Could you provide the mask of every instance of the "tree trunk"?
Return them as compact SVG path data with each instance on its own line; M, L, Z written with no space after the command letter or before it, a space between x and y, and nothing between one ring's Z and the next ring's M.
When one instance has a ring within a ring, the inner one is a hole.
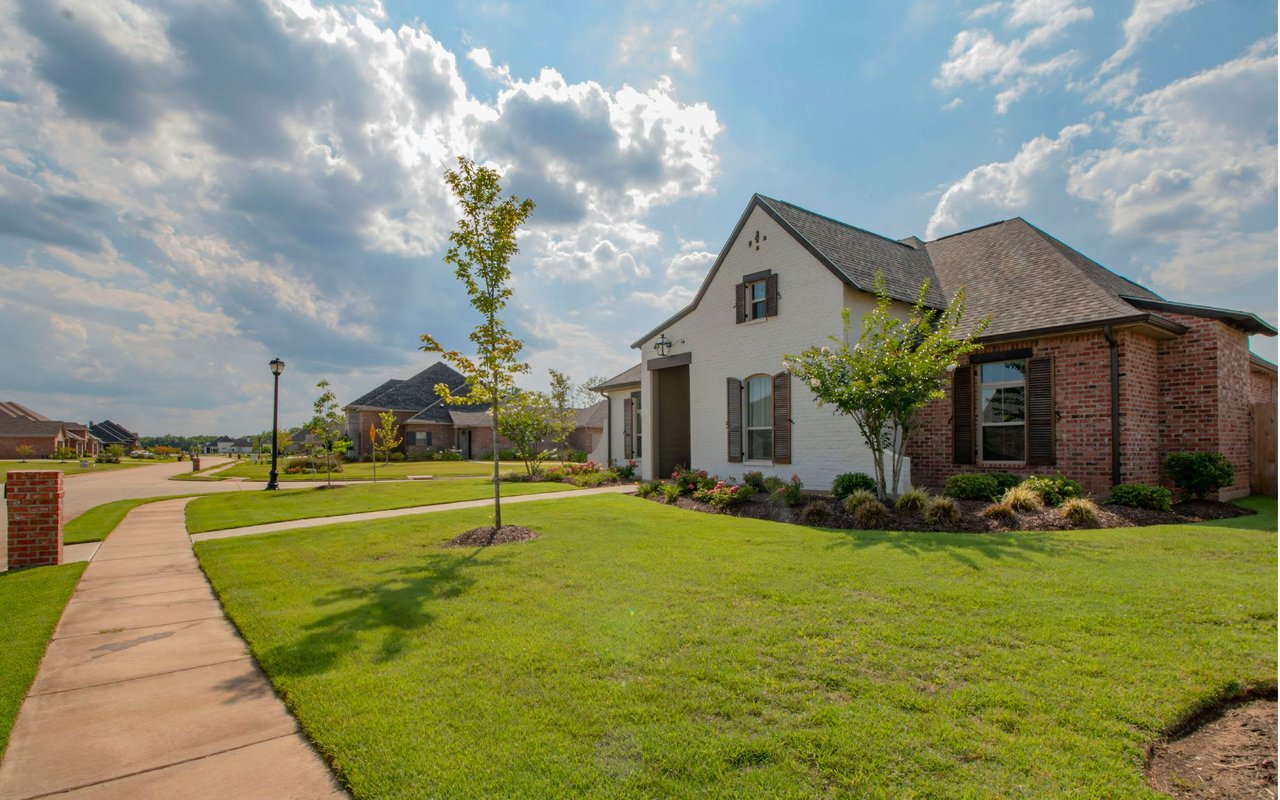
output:
M497 388L497 373L495 368L493 372L493 383L494 389L493 394L492 417L493 444L492 448L494 493L495 529L500 530L502 526L501 515L501 499L499 469L498 426L499 406L499 394Z

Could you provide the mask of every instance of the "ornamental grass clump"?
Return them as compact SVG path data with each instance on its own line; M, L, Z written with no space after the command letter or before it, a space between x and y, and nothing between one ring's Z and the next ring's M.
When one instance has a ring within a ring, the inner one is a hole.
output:
M940 526L955 525L961 521L961 512L955 501L949 497L933 497L929 502L925 510L925 519L930 525Z
M894 504L894 508L898 513L921 514L925 511L931 496L925 489L912 487L899 496Z
M1016 515L1012 506L1005 502L1000 502L989 505L980 512L983 517L999 523L1008 525L1013 524L1016 520Z
M1045 506L1058 506L1068 499L1084 497L1086 493L1082 485L1077 481L1066 478L1060 474L1053 477L1043 476L1033 476L1024 480L1019 486L1029 488L1037 494Z
M660 492L662 483L655 481L645 482L639 484L636 489L636 495L641 498L648 498Z
M855 514L858 508L865 504L876 503L880 502L875 492L871 490L861 489L851 492L844 500L844 507L849 514Z
M827 501L820 499L816 499L804 506L799 515L799 519L804 525L819 526L830 522L833 516L833 509Z
M1043 507L1043 502L1039 494L1029 487L1024 485L1020 485L1009 488L1005 491L1000 501L1015 511L1027 513L1042 511Z
M885 529L892 520L892 515L889 509L870 492L865 493L871 496L870 500L855 504L847 509L856 526L862 529Z
M1099 509L1094 502L1086 498L1070 498L1062 503L1058 510L1061 515L1077 527L1097 527L1099 523Z

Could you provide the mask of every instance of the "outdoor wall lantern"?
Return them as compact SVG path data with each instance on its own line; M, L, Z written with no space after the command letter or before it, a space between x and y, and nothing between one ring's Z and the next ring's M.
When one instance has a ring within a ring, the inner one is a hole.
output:
M668 354L673 344L671 340L663 333L654 344L654 348L658 355L664 357Z
M285 367L285 363L277 357L269 363L274 379L273 416L272 438L271 451L272 455L271 468L266 489L271 490L278 489L278 411L279 389L279 378Z

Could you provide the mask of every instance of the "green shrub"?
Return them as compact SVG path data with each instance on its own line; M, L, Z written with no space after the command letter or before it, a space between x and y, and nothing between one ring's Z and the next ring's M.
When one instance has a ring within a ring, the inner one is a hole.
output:
M1151 510L1169 512L1172 506L1172 493L1167 488L1139 483L1116 484L1106 502L1115 505L1120 505Z
M884 504L877 500L873 503L864 503L858 506L856 511L850 514L858 528L866 530L878 530L885 529L892 520L892 514Z
M105 448L105 455L116 460L110 463L119 463L119 459L125 455L125 449L123 445L117 443L109 445Z
M789 482L779 481L777 488L770 493L770 501L776 505L792 507L800 505L803 500L803 484L797 475L793 474Z
M1077 527L1097 527L1099 523L1098 518L1098 507L1093 501L1082 497L1066 499L1059 508L1059 513Z
M997 496L1001 495L1010 488L1018 485L1023 481L1023 477L1004 471L998 471L987 473L996 483Z
M633 460L628 460L624 465L615 465L613 468L617 475L619 480L628 481L634 480L637 467L637 462Z
M464 460L461 451L452 449L441 449L432 453L431 459L441 461L460 461Z
M584 472L571 475L569 479L572 484L581 488L594 488L616 480L616 473L609 471L597 471L593 472Z
M1234 471L1230 462L1220 452L1179 452L1169 454L1165 461L1165 469L1177 487L1190 497L1202 500L1215 490L1231 485L1234 481Z
M680 485L669 483L663 483L661 486L661 492L666 503L674 503L682 494Z
M753 489L748 486L717 481L713 486L697 490L692 497L697 500L708 503L718 510L723 510L739 506L751 499L754 493Z
M832 493L839 499L844 499L857 490L864 490L876 492L878 488L875 479L865 473L857 472L839 474L834 480L832 486Z
M759 471L744 472L743 479L743 484L749 486L758 492L764 492L769 491L764 474Z
M1041 476L1033 476L1024 480L1019 486L1028 488L1037 494L1045 505L1056 506L1061 505L1067 499L1084 497L1086 493L1083 487L1079 482L1064 477L1059 474L1053 477Z
M827 501L820 499L816 499L805 505L798 516L803 525L820 526L829 522L833 515L833 509Z
M563 454L562 461L581 462L588 461L589 455L585 450L572 450Z
M879 504L880 502L875 492L864 489L860 489L854 491L844 499L845 510L851 515L855 515L860 507L867 504Z
M1013 508L1010 504L1003 502L1000 502L989 505L981 511L983 517L997 521L1006 524L1013 524L1016 520L1016 515Z
M529 476L526 472L511 471L501 473L500 480L504 482L528 482L541 479L540 475Z
M647 498L659 493L662 483L655 481L639 483L636 489L636 496L643 498Z
M96 463L115 464L121 463L121 458L117 456L98 454L95 459Z
M391 462L402 462L406 460L406 456L404 452L395 451L390 453L388 457Z
M708 489L716 484L717 479L712 477L704 470L693 470L677 465L671 476L673 482L680 490L680 494L687 496L693 496L697 491Z
M893 509L900 513L912 513L919 514L924 512L930 500L930 495L926 490L912 487L897 498Z
M1040 496L1030 487L1023 485L1019 485L1007 489L1001 498L1000 502L1019 512L1036 512L1042 510L1043 502Z
M945 491L948 496L963 500L994 500L999 496L998 483L992 475L985 473L961 473L948 477L946 484Z
M956 524L961 520L961 514L958 506L952 497L932 497L925 510L925 520L932 525L943 526Z

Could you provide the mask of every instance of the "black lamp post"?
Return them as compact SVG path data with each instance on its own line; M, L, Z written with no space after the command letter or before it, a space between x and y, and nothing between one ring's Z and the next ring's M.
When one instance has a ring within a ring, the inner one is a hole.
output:
M285 367L285 363L277 357L270 362L270 366L274 379L273 420L271 450L271 468L268 482L265 488L269 490L278 489L278 411L279 389L279 378Z

